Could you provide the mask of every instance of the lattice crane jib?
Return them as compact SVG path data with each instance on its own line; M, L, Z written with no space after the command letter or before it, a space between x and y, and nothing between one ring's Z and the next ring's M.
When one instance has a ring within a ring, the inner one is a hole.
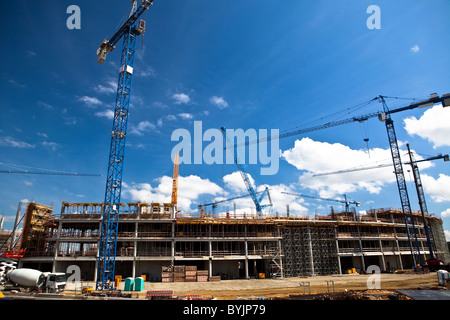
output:
M123 43L119 71L119 75L114 114L113 125L111 132L111 140L106 182L105 199L103 207L100 242L99 245L99 254L97 270L96 290L102 290L106 288L113 288L114 282L116 249L117 247L117 235L119 219L120 203L126 140L128 117L134 67L137 37L145 32L145 21L137 19L145 12L154 1L142 0L138 6L137 0L133 0L132 7L128 19L111 38L110 40L104 40L97 51L98 58L98 62L101 63L105 60L107 54L115 49L115 44L123 37Z

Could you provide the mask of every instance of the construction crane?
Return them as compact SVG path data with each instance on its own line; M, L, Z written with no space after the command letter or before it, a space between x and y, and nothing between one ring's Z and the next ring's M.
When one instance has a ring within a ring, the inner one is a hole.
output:
M257 194L251 184L243 165L239 159L236 146L230 142L226 133L226 129L222 126L221 129L229 147L233 149L234 155L234 159L236 166L237 166L242 178L256 208L257 214L261 217L263 214L263 209L267 207L272 206L272 204L262 205L261 202L267 192L267 187L258 199Z
M95 174L75 173L68 173L60 172L62 173L52 172L39 172L25 171L5 170L0 170L0 173L6 173L21 174L25 174L44 175L54 175L73 176L100 176L102 175Z
M174 210L176 210L177 202L178 186L179 166L179 156L178 151L175 155L173 171L173 178L172 191L172 195L171 202L174 208Z
M434 253L433 247L431 242L430 233L427 220L426 221L425 217L428 213L423 186L421 181L419 169L416 161L412 151L411 152L409 144L407 144L407 147L414 179L419 204L424 226L425 233L427 238L427 243L429 250L430 257L426 261L426 266L429 268L438 268L441 264L441 260L437 259ZM449 161L449 156L447 155L443 157L445 161ZM431 271L436 271L435 269Z
M219 204L227 202L238 199L245 198L250 196L250 194L245 194L247 195L243 195L234 197L227 199L217 201L209 203L201 204L198 207L201 213L201 215L202 217L204 213L204 209L209 206L211 206L213 210L213 214L214 213L214 209L218 207L218 203ZM265 190L257 192L254 193L256 194L260 194L267 193L270 205L271 206L273 205L272 202L269 191L268 187L266 187Z
M362 123L372 118L379 118L380 121L384 121L387 112L384 110L364 115L357 116L337 121L333 121L323 124L307 128L289 131L276 135L252 141L247 141L241 145L246 145L268 141L276 139L282 139L305 134L308 133L334 127L357 122ZM440 97L436 93L431 94L429 99L411 103L410 105L390 110L388 114L393 114L418 108L423 108L432 106L441 103L445 107L450 107L450 92ZM369 102L379 100L380 97L389 98L384 96L379 96L370 100Z
M331 201L335 202L342 203L345 205L345 212L349 212L349 207L351 204L356 206L357 207L361 206L361 202L354 201L347 198L347 195L344 194L344 200L338 199L329 198L325 198L308 195L301 194L288 192L280 192L283 194L291 195L299 197L315 199L327 201Z
M67 172L62 171L47 169L30 167L26 166L13 164L9 163L0 162L0 165L8 167L14 168L14 170L0 170L0 173L21 174L47 175L52 175L75 176L100 176L102 175L94 174L81 173ZM31 169L33 170L28 170Z
M389 110L385 100L386 96L381 95L374 98L370 101L377 101L381 103L383 107L383 111L332 122L308 128L286 132L280 135L245 143L245 145L252 143L257 143L273 139L278 139L285 138L319 130L338 126L355 122L364 122L371 118L378 117L379 120L385 122L393 162L394 166L398 189L400 197L405 224L407 234L415 271L418 271L418 267L423 265L420 253L419 242L418 242L411 210L410 203L400 156L396 135L391 115L397 113L418 108L423 108L432 106L439 103L446 107L450 106L450 92L440 97L436 93L432 93L428 99L417 102L414 102L409 105L395 109Z
M440 154L423 159L419 160L416 160L413 153L410 149L410 145L407 144L408 153L410 161L408 162L404 162L405 165L411 165L412 170L417 194L419 202L420 210L422 215L424 226L425 233L427 238L427 242L429 249L430 255L430 259L427 260L427 264L437 263L436 257L435 257L430 237L430 234L427 221L426 221L425 217L428 213L422 184L421 182L419 169L417 163L428 161L443 159L445 161L450 161L449 154L444 155ZM392 166L392 164L381 164L379 165L362 167L358 167L341 170L330 172L326 172L313 175L313 177L323 176L327 175L340 174L352 172L368 170Z
M137 0L133 0L128 19L110 39L104 39L97 51L98 59L98 63L103 63L108 53L114 50L117 42L123 37L123 42L115 107L108 165L104 205L102 218L97 271L96 290L102 290L108 288L114 289L115 260L116 256L117 238L122 180L126 140L128 117L136 48L137 37L145 32L145 20L137 20L149 6L153 4L153 0L142 0L138 6Z
M334 171L318 173L317 174L313 174L313 177L316 177L330 175L347 173L366 170L375 169L392 166L392 163L388 164L382 164L370 166L366 166L362 167L362 166L351 168ZM444 159L444 161L449 161L450 159L448 154L445 155L439 154L437 156L427 157L429 158L418 160L414 160L414 163L420 163L420 162L436 160L440 159ZM409 165L412 163L410 162L404 162L405 165Z

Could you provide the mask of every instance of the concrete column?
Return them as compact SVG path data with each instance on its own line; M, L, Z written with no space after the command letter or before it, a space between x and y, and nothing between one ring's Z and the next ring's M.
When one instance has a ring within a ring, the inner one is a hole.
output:
M95 260L95 267L93 273L94 271L94 282L97 282L97 274L98 264L98 260Z
M384 252L382 245L382 242L380 238L379 240L379 244L381 252L382 265L381 268L382 271L386 271L386 265L385 261Z
M208 263L209 263L208 268L209 276L212 276L212 271L213 273L212 266L212 257L210 257Z
M244 264L245 268L245 279L249 279L248 260L248 241L246 240L244 240L245 256Z
M400 268L401 269L403 269L402 259L401 258L401 253L398 241L398 239L395 240L397 248L397 249L399 253L398 257Z

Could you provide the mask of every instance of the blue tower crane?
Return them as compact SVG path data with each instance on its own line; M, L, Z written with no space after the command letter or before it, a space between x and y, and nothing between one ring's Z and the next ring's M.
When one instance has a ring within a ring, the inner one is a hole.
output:
M220 127L223 134L231 148L234 152L234 160L236 164L243 179L247 189L255 205L257 214L262 217L263 209L267 207L272 206L272 204L262 205L261 206L261 202L264 197L267 192L268 194L268 188L266 188L258 199L257 194L251 184L243 165L239 159L237 152L237 149L235 145L231 143L226 134L226 130L224 127Z
M418 102L414 102L407 106L389 110L385 100L386 96L377 96L370 101L379 101L383 107L383 111L345 119L344 120L334 121L308 128L291 131L270 138L266 138L255 141L246 142L245 144L258 143L274 139L278 139L290 137L306 133L356 122L363 122L375 117L378 117L379 120L385 122L391 152L402 208L413 264L415 271L418 271L419 267L423 267L421 255L412 213L403 170L394 125L391 116L393 114L418 108L423 108L432 106L436 104L442 104L443 107L450 107L450 92L440 97L436 93L432 93L428 99Z
M346 194L342 195L344 196L344 200L329 198L325 198L313 196L302 194L287 192L280 192L283 194L291 195L299 197L303 197L320 200L342 203L345 205L345 212L349 212L349 207L351 203L357 207L360 207L361 203L357 201L351 200L348 199Z
M128 115L135 57L136 44L136 40L138 36L145 32L145 20L137 20L149 6L153 4L153 0L141 0L140 5L137 4L137 0L133 0L131 10L128 18L115 34L109 40L105 39L97 50L98 62L102 64L108 53L114 50L117 42L123 37L123 43L116 98L113 125L111 133L111 140L107 174L105 197L103 208L98 262L97 269L96 290L102 290L108 288L113 288L114 284L115 264L120 203L123 169L127 129Z

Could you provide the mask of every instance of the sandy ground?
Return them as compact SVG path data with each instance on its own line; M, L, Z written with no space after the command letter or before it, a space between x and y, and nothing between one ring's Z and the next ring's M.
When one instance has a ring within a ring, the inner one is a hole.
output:
M309 282L311 294L322 293L328 293L327 281L334 281L334 292L342 292L346 290L365 290L369 289L367 283L370 275L348 274L346 275L339 275L289 278L281 279L262 279L240 280L224 280L217 282L195 282L155 283L145 282L144 287L144 291L135 295L144 298L147 290L172 290L175 295L190 295L195 294L207 297L213 296L219 300L229 300L259 298L286 297L290 295L298 295L304 293L304 287L300 286L300 282ZM436 272L427 274L380 274L379 283L381 290L413 289L434 287L438 285ZM124 283L123 280L120 284L119 289L123 289ZM329 282L330 290L333 283ZM94 283L88 285L94 286Z

